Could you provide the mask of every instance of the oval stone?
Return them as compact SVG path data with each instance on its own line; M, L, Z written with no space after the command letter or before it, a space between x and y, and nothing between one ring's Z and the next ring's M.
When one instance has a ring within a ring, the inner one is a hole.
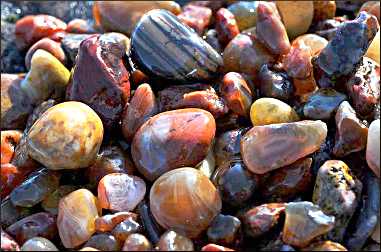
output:
M327 125L321 121L314 121L306 120L297 122L276 124L254 127L244 135L241 141L241 153L244 162L250 171L258 174L262 174L290 164L301 158L306 156L318 150L325 139L327 135Z
M140 20L131 36L131 54L136 63L144 72L156 77L184 82L189 81L198 81L207 80L215 77L219 69L222 65L222 57L212 47L187 26L183 24L175 15L165 10L152 10L144 15Z
M62 169L75 169L89 166L95 159L103 139L103 126L101 121L97 114L89 107L83 103L71 101L58 104L47 110L35 124L31 128L29 132L27 141L28 145L28 152L31 157L43 164L48 168L53 170Z
M209 112L199 109L180 109L161 113L153 117L143 124L136 133L132 143L132 156L136 166L140 173L144 175L148 180L152 181L165 172L177 168L187 166L195 166L206 157L210 146L215 134L216 125L213 117Z

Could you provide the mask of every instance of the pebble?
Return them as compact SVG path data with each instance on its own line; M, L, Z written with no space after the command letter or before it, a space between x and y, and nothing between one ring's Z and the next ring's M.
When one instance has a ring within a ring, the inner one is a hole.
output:
M231 13L228 9L224 8L220 8L215 15L215 29L217 33L217 36L220 42L223 47L227 45L234 37L240 33L238 26L233 13Z
M258 74L258 84L260 82L259 89L261 96L275 98L283 101L287 101L291 99L294 93L294 86L292 80L285 71L278 69L270 64L264 64L261 68Z
M210 243L206 245L201 248L201 251L233 251L235 250L226 247L211 243Z
M359 12L364 11L368 12L368 13L373 15L376 16L377 19L380 24L381 19L380 18L380 2L378 1L367 1L363 3L359 11Z
M372 41L367 51L366 52L365 56L370 58L375 61L379 64L380 64L380 39L381 35L380 34L380 30L379 30Z
M67 25L66 31L67 33L84 34L90 34L95 32L94 28L91 25L87 20L79 18L74 18L76 19L72 19Z
M320 146L324 141L327 135L327 125L321 121L312 121L306 120L299 122L276 124L261 126L255 126L245 134L241 141L241 152L243 160L249 170L254 173L259 174L263 174L272 170L291 164L297 160L314 152L320 148Z
M241 225L241 221L237 218L233 216L229 215L225 215L219 214L212 222L209 227L207 231L208 242L229 246L233 246L238 244L240 239Z
M195 166L206 157L215 134L215 121L213 117L209 112L200 109L188 108L189 109L174 110L158 114L151 118L140 127L133 139L131 153L135 164L138 170L143 176L151 182L165 172L177 168L187 166Z
M33 208L27 208L15 206L12 203L9 197L7 197L2 199L1 204L1 212L0 210L1 218L1 226L2 228L6 228L19 220L24 218L32 214L33 212Z
M355 111L347 101L343 101L338 108L336 114L335 118L336 124L336 130L335 145L333 149L333 154L338 157L342 157L354 152L360 151L365 148L367 143L368 129L365 123L358 118Z
M237 1L230 5L229 5L227 9L234 15L236 22L240 31L242 31L252 27L255 27L257 18L257 13L258 1Z
M216 164L214 154L213 152L214 146L211 146L209 150L207 155L204 160L203 160L198 164L194 167L197 169L210 179L212 175L215 170Z
M315 23L326 20L327 19L331 19L335 16L336 12L336 5L335 1L313 1L313 18L312 23Z
M160 251L194 251L194 246L192 240L191 240L185 236L182 235L175 232L176 231L169 230L162 235L156 247Z
M61 47L60 43L48 38L43 38L35 43L32 47L30 47L25 57L25 65L28 70L30 69L31 65L31 60L33 55L38 49L42 49L48 52L58 59L61 63L65 65L66 63L66 56L62 48Z
M20 169L13 165L13 164L8 163L6 164L1 164L1 198L3 198L7 196L25 180L27 175L30 171L31 170L24 169Z
M42 208L46 211L54 215L58 215L58 207L60 199L77 189L77 187L72 185L61 185L43 200L41 203Z
M103 233L101 234L96 234L91 237L86 243L84 246L87 247L91 247L97 249L101 251L120 251L121 248L119 243L113 235Z
M72 101L58 104L48 109L32 127L29 131L27 140L28 144L28 152L31 157L41 163L48 168L53 170L62 169L75 169L89 166L95 159L101 144L103 137L103 128L101 120L95 112L88 106L82 103Z
M250 117L251 121L254 126L258 126L274 124L283 123L295 122L300 120L299 117L294 109L286 103L274 98L259 98L251 105L250 112Z
M210 8L201 6L191 5L193 4L189 4L185 6L184 5L182 12L178 15L177 16L182 23L189 26L190 27L197 33L201 36L202 35L203 35L205 31L210 24L212 16L212 11Z
M20 249L22 251L59 251L55 245L49 240L45 238L41 237L33 237L25 242Z
M98 185L98 198L100 207L105 209L109 209L115 211L130 211L135 209L135 208L144 197L146 190L146 185L143 179L136 176L132 176L127 174L121 173L112 173L103 177L100 181Z
M98 203L97 199L91 192L86 189L79 189L69 194L60 200L59 205L57 221L57 225L61 241L65 248L74 248L86 242L95 232L95 220L101 212Z
M222 53L223 49L221 44L220 43L217 36L217 31L214 29L209 29L206 33L204 37L205 37L205 41L211 46L219 53Z
M348 251L344 246L339 243L334 242L330 241L322 241L320 242L315 242L311 244L307 247L302 249L302 251Z
M117 239L119 243L123 244L128 237L130 235L134 233L139 233L143 231L143 227L136 221L132 218L128 218L115 226L111 233Z
M76 56L77 56L80 45L81 42L86 39L92 36L91 34L75 34L69 33L65 35L61 42L61 46L66 54L70 60L72 64L75 64L76 60Z
M1 131L0 136L1 134L1 164L3 164L10 163L14 155L15 149L18 144L19 144L22 134L22 132L18 130L4 130L6 131Z
M108 232L113 230L115 226L122 222L130 219L134 221L137 220L137 214L130 212L116 212L118 213L104 215L95 219L95 227L96 231L101 232Z
M158 78L180 82L187 82L204 81L209 80L215 77L223 64L221 56L205 41L196 33L187 26L181 23L179 19L171 13L165 10L153 10L146 13L140 20L136 26L131 36L131 55L140 70L154 78Z
M332 229L335 223L335 217L326 214L316 205L310 202L306 201L299 202L293 202L285 204L285 211L286 215L285 222L283 230L282 239L285 243L298 247L304 247L310 243L315 237L319 236L328 232Z
M168 172L164 174L156 180L151 188L150 195L150 205L151 211L156 221L165 229L171 229L180 234L191 238L195 238L202 232L208 228L214 217L218 215L221 210L222 203L217 190L209 179L199 171L193 168L180 168Z
M132 234L128 236L123 246L122 251L151 251L152 249L152 245L151 243L144 235L140 234Z
M90 106L100 117L104 125L105 129L110 130L118 123L125 105L128 101L130 94L130 89L129 74L124 65L122 59L125 56L127 48L126 41L121 40L119 37L107 34L101 35L94 35L83 41L80 45L79 53L76 60L76 64L72 76L72 80L66 91L66 99L71 100L80 101Z
M8 234L2 229L1 230L1 250L4 251L20 251L20 248L16 241Z
M327 235L327 239L337 242L341 242L344 236L347 226L355 211L359 201L362 189L362 183L355 176L351 175L349 167L342 161L338 160L328 160L320 167L317 176L312 199L314 204L318 205L324 213L335 216L335 222L333 230Z
M292 46L298 47L302 44L303 44L311 49L311 52L312 56L316 56L327 46L328 42L325 38L315 34L310 33L312 34L306 34L299 36L292 41ZM317 1L313 2L316 3Z
M369 167L374 173L378 177L380 177L380 119L378 119L373 121L370 125L368 133L366 151L366 160Z

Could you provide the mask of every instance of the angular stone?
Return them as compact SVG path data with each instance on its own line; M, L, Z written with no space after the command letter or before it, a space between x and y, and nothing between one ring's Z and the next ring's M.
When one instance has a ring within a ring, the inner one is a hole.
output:
M315 237L319 236L328 232L333 228L335 221L335 217L328 215L324 214L318 206L306 201L300 202L293 202L285 204L285 209L286 217L283 232L282 238L285 243L298 247L304 247L310 243Z
M222 245L231 246L237 245L239 243L240 237L241 221L237 218L233 216L229 215L225 215L219 214L213 221L210 225L207 231L208 241L213 243L217 243Z
M19 143L22 135L22 132L17 130L8 130L4 131L1 131L0 136L1 134L1 164L3 164L10 163L14 155L14 152L16 147Z
M135 164L140 173L151 182L165 172L180 167L196 165L205 158L215 134L215 121L213 117L209 112L199 109L180 109L161 113L151 118L140 127L133 140L131 152Z
M220 86L220 92L227 103L228 107L235 113L242 116L248 116L251 104L253 99L253 95L250 89L245 80L239 73L233 72L228 72L223 78L222 84Z
M242 219L243 226L244 228L245 234L253 238L257 238L262 237L267 234L277 226L280 220L281 215L284 213L285 207L284 203L269 203L267 204L263 204L259 206L252 208L243 214Z
M228 9L234 16L238 26L239 30L242 31L255 26L256 25L258 1L238 1L228 6Z
M38 236L46 238L52 240L56 236L57 232L56 220L54 216L48 213L44 212L40 212L29 216L22 219L16 222L7 228L5 231L15 238L18 243L22 244L29 239Z
M330 40L328 44L321 52L317 58L316 61L317 66L330 77L334 78L347 75L353 71L356 65L360 62L361 58L366 52L379 27L377 19L373 16L368 14L365 12L361 12L356 19L344 23L338 30L335 36Z
M2 72L1 77L1 130L9 129L11 130L20 129L24 129L28 115L32 112L33 108L32 103L29 99L28 95L21 89L20 84L24 78L25 75L21 74L3 74Z
M97 199L91 192L86 189L80 189L71 193L60 200L57 221L57 225L62 244L67 248L74 248L90 239L90 238L95 231L95 220L100 212L100 207L99 209Z
M167 231L161 236L159 241L157 245L158 250L163 251L194 251L194 246L192 240L191 240L185 236L184 236L173 231Z
M143 123L147 121L151 117L158 113L158 105L156 101L155 95L152 90L149 84L141 84L136 89L133 97L128 105L124 110L122 118L122 132L125 138L131 141L136 132Z
M302 249L302 251L348 251L344 246L339 243L334 242L330 241L322 241L320 242L316 242L311 244L307 247Z
M60 199L67 195L68 194L76 190L77 188L76 186L68 185L61 185L43 200L41 203L42 208L46 211L54 215L58 215L58 207Z
M143 15L147 12L154 9L164 9L170 11L176 15L180 13L181 9L179 5L174 1L127 1L129 2L121 1L115 1L111 2L107 1L99 1L94 3L93 8L93 16L95 20L96 25L100 26L103 30L107 31L111 31L120 32L125 34L130 35Z
M132 234L128 236L123 246L122 251L151 251L152 249L152 245L151 243L144 235L135 233L137 234Z
M16 22L15 34L16 38L16 45L19 50L23 50L27 48L42 38L47 37L53 37L57 33L64 32L68 26L63 21L55 17L48 15L27 15Z
M42 49L48 52L58 59L61 63L65 65L66 63L66 56L62 48L61 47L60 43L48 38L43 38L35 43L32 47L30 47L25 57L25 65L28 70L30 69L31 65L31 60L33 55L38 49Z
M135 221L137 218L137 214L130 212L116 212L118 213L105 215L104 216L96 218L95 221L95 227L96 231L101 232L107 232L113 230L115 226L122 222L126 220L131 219Z
M21 87L28 96L31 101L35 104L39 104L49 98L60 98L64 96L67 85L70 77L70 73L68 69L55 57L50 53L42 49L37 49L34 53L31 59L31 63L30 70L20 84Z
M158 96L159 110L162 111L172 110L184 108L198 108L203 109L208 111L216 118L220 117L224 115L228 112L228 108L225 103L223 99L219 97L214 88L208 85L204 84L192 84L190 85L184 85L172 86L159 91Z
M212 181L216 186L220 193L222 201L228 205L237 206L244 206L250 199L255 193L258 189L259 185L259 177L256 175L248 171L243 161L239 158L233 158L219 165L212 177Z
M75 63L76 60L75 60L78 53L79 48L82 41L92 36L91 34L74 34L68 33L70 34L66 34L64 38L62 40L61 45L63 49L68 56L69 60L70 58L71 63Z
M28 146L28 153L34 159L45 165L47 168L55 170L60 169L75 169L89 166L95 159L101 144L103 137L103 126L101 121L97 114L88 106L82 103L70 101L58 104L47 110L41 117L32 127L29 131L27 140Z
M154 77L162 78L182 82L205 81L215 77L223 63L220 55L207 43L187 26L182 24L180 20L171 13L165 10L152 10L142 17L136 26L131 38L131 54L134 61L144 72Z
M28 207L32 207L41 202L51 193L58 188L59 184L60 174L53 171L44 168L32 173L27 179L18 186L11 191L10 197L12 202L15 206Z
M67 89L66 98L69 100L82 101L91 107L100 117L106 129L110 129L117 125L124 107L128 101L130 94L130 89L129 74L124 65L122 59L125 56L127 48L126 43L121 42L119 38L105 34L103 35L94 35L81 42L75 67L72 76L72 80Z
M33 237L25 242L22 246L20 250L23 251L59 251L55 245L49 240L45 238L41 237Z
M250 111L250 117L251 121L254 126L268 125L280 123L286 123L298 121L300 120L299 117L294 109L286 103L281 101L274 98L260 98L254 102L251 106Z
M336 114L335 118L336 124L336 130L335 145L333 149L333 154L338 157L342 157L347 155L350 153L360 151L366 147L367 138L368 134L368 129L365 124L356 115L356 113L351 106L348 101L343 101L338 108Z
M325 139L327 135L327 125L321 121L312 121L307 120L297 122L276 124L261 126L255 126L245 134L241 141L241 152L243 160L247 167L250 171L259 174L263 174L270 171L290 164L301 158L306 156L318 150Z
M101 251L118 251L121 249L119 243L114 236L109 234L104 233L102 234L98 234L94 235L88 240L84 246L87 247L91 247L97 249Z
M146 186L145 182L141 178L122 173L112 173L103 177L100 181L98 185L98 198L100 207L116 211L130 211L135 209L135 208L144 197L146 190Z
M333 115L336 111L340 104L345 100L347 100L347 96L345 94L338 92L334 89L330 88L320 88L309 96L307 101L303 107L303 114L305 118L317 120L329 120Z
M184 7L181 13L177 16L182 23L194 29L200 36L203 35L206 29L210 24L211 19L212 15L212 11L211 9L207 7L199 6L189 4L185 6Z
M151 188L150 195L150 205L151 211L156 221L165 229L171 229L189 238L195 238L202 232L207 229L214 217L218 215L221 210L221 200L217 190L209 179L199 171L193 168L180 168L168 172L164 174L156 180Z
M111 233L117 239L119 243L123 244L128 237L130 235L134 233L141 233L143 230L143 228L138 222L131 218L128 218L115 226Z
M257 10L257 15L256 32L260 41L270 50L272 54L277 55L284 55L288 53L290 49L290 44L289 39L287 35L286 29L282 22L280 16L274 3L266 2L259 2ZM279 5L279 1L277 4ZM286 5L289 6L289 4Z
M293 96L294 92L294 86L291 78L287 74L287 73L269 64L264 64L261 68L258 74L259 89L261 96L266 97L270 97L285 101L289 100Z
M1 250L4 251L19 251L20 249L19 245L17 243L11 236L1 229Z
M366 157L367 163L368 165L377 177L380 177L380 119L378 119L373 121L370 125L368 133L367 142L366 153Z
M327 46L328 42L325 38L315 34L310 33L312 34L306 34L299 36L295 39L292 42L292 46L299 47L303 43L305 46L310 47L312 56L316 56ZM314 3L318 2L319 1L315 1Z
M263 183L260 193L262 197L268 200L270 199L277 202L284 202L303 194L311 189L312 178L311 167L312 162L312 158L304 158L295 162L290 165L283 167L274 171L270 172L269 176Z
M219 40L223 47L229 43L234 37L240 33L238 26L233 14L227 9L225 8L220 8L215 15L215 27L217 34L217 36Z
M355 211L359 201L362 189L362 183L356 178L351 175L349 168L345 163L339 160L327 160L320 168L318 172L312 199L314 203L321 207L324 213L335 216L335 223L334 228L327 236L329 240L340 242L343 238L346 229L351 218Z

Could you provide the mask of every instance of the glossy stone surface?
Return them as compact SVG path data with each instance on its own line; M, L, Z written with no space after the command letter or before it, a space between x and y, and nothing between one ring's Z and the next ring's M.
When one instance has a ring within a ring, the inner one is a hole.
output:
M237 24L240 31L242 31L255 26L256 24L257 16L257 12L258 2L256 1L237 1L230 5L229 4L228 10L233 14Z
M117 145L108 145L110 146L103 147L97 157L94 163L88 168L87 167L88 176L90 183L96 187L101 179L108 174L113 173L120 173L133 174L135 168L129 156Z
M119 38L105 34L101 35L94 35L81 42L80 47L76 61L76 66L72 75L72 80L67 89L66 98L69 100L82 101L91 107L100 117L106 129L110 129L117 124L124 107L130 96L130 89L129 74L123 63L122 58L126 53L127 47L125 43L121 43Z
M201 251L233 251L235 250L226 247L215 244L210 243L202 247Z
M184 85L172 86L164 89L158 92L158 96L159 110L164 111L185 108L198 108L203 109L208 111L216 118L220 117L224 115L228 112L228 108L224 100L220 97L219 97L214 88L209 85L203 84L191 84L189 85Z
M260 83L259 87L260 93L263 97L270 97L285 101L289 100L293 96L294 90L294 86L292 82L292 79L288 76L286 72L279 69L279 70L273 66L269 64L264 64L261 68L258 74L258 82Z
M177 16L182 23L194 29L200 36L204 33L206 29L210 24L211 19L212 15L212 11L210 8L202 6L198 6L190 4L189 4L185 6L184 5L182 12Z
M225 215L219 214L212 222L209 227L207 231L208 241L210 242L228 246L232 245L233 246L239 242L240 237L241 221L237 218L233 216L229 215Z
M138 208L137 212L139 213L139 219L143 226L150 241L155 244L159 241L161 232L159 225L155 220L151 212L149 204L145 201L143 201L138 205L137 209Z
M210 147L210 148L207 155L204 160L203 160L198 164L194 167L197 169L210 179L216 167L216 162L215 160L214 153L213 149L214 145Z
M372 41L365 55L365 56L370 58L375 61L379 64L380 64L380 39L381 35L380 34L380 30L379 30Z
M94 33L94 29L88 21L83 19L77 18L73 19L67 24L66 32L68 33L83 34Z
M262 65L271 62L275 62L274 57L258 39L259 38L240 33L233 39L230 42L225 48L223 52L224 72L237 72L252 75L256 74L260 69Z
M339 243L334 242L330 241L322 241L320 242L316 242L311 244L307 247L302 249L302 251L348 251L344 246Z
M34 53L31 59L31 66L29 71L23 80L20 84L21 88L25 91L30 99L34 104L39 104L45 100L49 98L58 98L63 97L67 85L69 81L70 73L68 69L55 57L50 53L42 49L37 49Z
M10 196L12 203L16 206L28 207L32 207L44 200L51 193L58 188L59 182L60 174L53 171L43 168L29 175L29 177L11 192Z
M317 56L320 52L323 49L327 46L328 42L324 37L318 36L320 35L309 33L311 34L306 34L299 36L292 41L292 46L294 46L299 47L302 43L306 46L310 48L312 56ZM320 2L315 0L314 5L316 2Z
M205 41L209 44L219 53L221 53L223 50L222 46L219 41L217 35L217 33L215 29L210 29L206 32L205 37Z
M114 214L110 214L99 217L95 219L95 229L99 232L107 232L113 230L115 226L122 222L126 220L131 219L135 221L137 218L137 214L130 212L118 212Z
M86 167L94 161L100 147L103 137L103 126L101 121L97 114L88 106L82 103L72 101L58 104L47 110L41 117L32 127L29 131L27 140L29 149L29 155L33 158L46 166L47 168L55 170L60 169L73 169Z
M239 158L233 158L219 165L212 177L212 181L216 186L219 192L224 203L234 206L244 206L247 201L252 197L257 190L259 186L259 177L256 175L248 171L243 161Z
M269 176L263 183L264 186L261 187L261 196L266 199L275 201L275 200L283 202L298 196L306 192L311 188L312 180L311 166L312 162L312 158L304 158L295 162L290 165L283 167L274 171L270 172Z
M303 114L305 118L317 120L329 120L333 115L336 111L340 104L345 100L347 100L347 96L345 94L338 92L334 89L330 88L320 88L309 96L307 101L303 107Z
M22 244L29 239L38 236L46 238L52 240L56 236L57 232L56 220L54 216L48 213L41 212L29 216L22 219L16 222L7 228L6 231L8 233L13 237L14 237L19 244Z
M281 123L286 123L298 121L300 120L299 117L294 109L286 103L274 98L260 98L254 102L251 106L250 111L250 118L253 125L256 126L267 125Z
M376 119L378 120L375 120L370 124L368 133L366 151L366 157L367 163L368 165L377 177L380 177L380 119Z
M62 40L61 45L63 49L68 56L68 57L73 64L75 63L75 59L78 53L79 48L82 41L92 36L91 34L75 34L69 33L65 35L65 36Z
M213 48L188 27L182 24L180 20L171 13L165 10L152 10L144 15L137 24L131 37L131 54L139 68L153 77L168 79L183 82L208 80L216 76L217 73L222 65L222 58Z
M310 202L303 201L301 202L293 202L285 204L285 211L286 215L285 222L283 230L282 240L286 243L298 247L304 247L310 243L314 238L320 235L324 234L328 232L333 228L335 221L335 217L323 213L319 206L315 205Z
M215 15L215 23L216 21L215 27L217 34L217 36L220 42L223 46L227 45L234 37L240 33L238 26L233 14L227 9L225 8L220 8Z
M101 251L118 251L121 249L119 243L114 236L109 234L104 233L102 234L98 234L94 235L88 240L84 246L87 247L91 247L97 249Z
M321 121L310 121L306 120L299 122L276 124L261 126L255 126L245 134L241 141L241 152L243 160L249 170L258 174L262 174L267 172L290 164L301 158L306 156L318 150L325 139L327 135L327 125Z
M286 29L281 19L276 7L274 3L266 2L259 2L257 9L257 15L256 32L260 41L270 50L272 54L277 55L284 55L288 53L290 49L290 44ZM277 4L279 5L279 1ZM289 6L289 4L286 5Z
M1 218L1 225L4 229L5 228L11 225L19 220L32 214L34 209L30 208L18 207L13 205L9 197L4 198L6 199L2 199L1 204L1 212L0 210Z
M57 215L58 213L58 207L60 199L77 189L75 186L69 185L61 185L55 190L46 197L41 203L42 208L46 211L52 214Z
M282 21L286 29L287 33L290 38L294 38L302 34L306 33L312 22L314 14L314 5L312 1L276 1L276 6L282 19Z
M17 243L11 236L1 229L1 250L4 251L19 251L20 249L19 245Z
M19 129L24 129L26 121L29 114L33 111L32 103L26 93L21 89L20 85L25 75L15 74L3 74L2 72L1 77L1 130L10 129L10 130Z
M7 131L2 131L0 132L1 138L1 164L3 164L10 163L14 155L14 152L16 147L20 141L22 134L22 132L17 130L5 130Z
M48 38L42 38L42 39L38 41L31 47L29 49L25 57L25 65L28 70L30 69L31 65L31 60L33 55L38 49L42 49L48 52L54 56L56 58L63 64L67 63L66 62L66 56L62 48L61 47L60 43Z
M57 221L57 225L62 244L67 248L74 248L90 239L90 238L95 231L95 220L100 212L98 205L97 199L91 192L86 189L80 189L71 193L60 200Z
M175 14L179 14L181 10L179 5L174 1L127 1L129 2L121 1L116 1L112 2L106 1L96 1L93 6L93 14L96 24L106 31L114 31L123 33L127 35L130 35L140 19L147 12L154 9L164 9L170 11Z
M340 105L337 110L335 118L336 124L336 130L335 145L333 150L333 154L338 157L346 156L350 153L359 151L365 148L367 140L368 133L368 129L364 123L357 117L356 113L348 102L344 100Z
M317 176L312 199L314 203L319 206L327 214L335 216L335 222L334 229L326 236L333 241L342 241L346 229L351 218L355 211L359 201L362 188L362 183L350 173L349 167L342 161L338 160L328 160L320 167Z
M123 246L122 251L148 251L152 250L152 246L151 243L144 235L140 234L132 234L128 236Z
M249 112L250 107L252 103L253 95L250 89L245 80L239 73L234 72L230 72L225 74L223 78L222 84L220 86L220 91L223 97L227 103L228 107L235 113L242 116L247 116Z
M16 41L16 45L18 49L22 50L26 49L41 38L53 36L56 33L65 31L67 26L63 21L55 17L48 15L27 15L20 19L16 23L15 33Z
M205 158L215 134L215 121L213 117L209 112L199 109L180 109L161 113L151 118L140 127L133 140L131 152L135 164L140 173L147 179L152 181L165 172L179 167L196 165Z
M217 190L208 178L196 169L192 168L180 168L168 172L164 174L156 180L151 188L150 195L150 205L151 211L157 222L164 228L168 229L170 228L177 232L190 238L196 237L207 228L215 216L220 212L222 204Z
M157 249L161 251L194 251L194 246L192 240L186 237L171 230L166 232L161 236L159 241L157 245Z
M116 211L129 211L134 210L140 201L144 198L146 190L146 186L144 180L138 177L122 173L112 173L103 177L100 181L98 185L98 198L100 207Z
M144 83L144 84L139 85L135 91L134 95L128 105L124 110L122 118L122 130L123 134L126 139L131 141L136 132L141 125L158 112L158 105L156 101L155 95L152 90L149 84Z
M276 226L278 225L280 217L284 213L285 207L284 203L270 203L266 204L263 204L250 209L243 214L242 218L241 218L245 233L246 234L253 238L263 237L265 235L270 231Z
M22 251L59 251L55 245L49 240L45 238L41 237L33 237L25 242L20 249Z
M234 157L240 157L240 143L242 135L244 135L248 130L248 128L239 128L241 129L236 129L224 132L216 138L216 144L215 142L214 152L216 160L216 165L218 166L227 161L228 161Z
M124 243L128 236L134 233L139 233L143 231L143 228L138 222L131 218L128 218L115 226L111 233L117 239L119 243Z
M366 52L379 27L377 19L373 16L368 14L365 12L361 12L356 19L344 23L338 30L336 34L328 44L321 52L317 58L316 63L318 67L330 77L338 77L346 75L353 71L355 67L359 62L361 58Z

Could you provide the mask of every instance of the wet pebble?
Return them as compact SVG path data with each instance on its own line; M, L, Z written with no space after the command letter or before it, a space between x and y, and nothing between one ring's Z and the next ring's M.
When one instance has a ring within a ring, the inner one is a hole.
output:
M178 15L177 16L182 23L187 25L195 30L200 36L203 35L206 29L210 24L211 19L212 15L212 11L210 8L201 6L191 5L193 4L189 4L185 6L184 5L182 12Z
M109 234L104 233L102 234L96 234L91 237L86 243L84 246L87 247L91 247L97 249L101 251L118 251L121 249L119 243L114 236Z
M68 57L70 59L71 63L75 64L75 60L78 53L79 48L82 41L92 36L91 34L75 34L69 33L65 35L61 42L61 46Z
M137 219L137 214L130 212L116 212L118 213L104 215L95 219L95 229L99 232L106 232L111 231L113 230L115 226L124 221L127 220L132 219L130 220L136 221Z
M20 248L18 244L11 236L1 229L1 250L4 251L20 251Z
M299 36L292 41L292 46L299 47L302 43L306 46L310 48L312 56L317 56L321 51L323 49L327 46L328 42L325 38L313 33L310 33Z
M242 135L244 135L248 130L248 128L239 128L241 129L236 129L227 131L219 135L216 139L215 147L214 148L214 152L216 160L216 165L218 166L227 161L228 161L234 157L240 157L240 143Z
M55 245L49 240L45 238L41 237L33 237L25 242L20 249L22 251L59 251Z
M194 246L192 240L174 231L171 230L166 232L161 236L159 241L157 245L157 249L161 251L194 251Z
M270 64L264 64L261 68L258 74L258 82L260 83L259 87L260 93L263 97L269 97L278 99L284 101L290 100L294 93L294 86L292 80L285 71L278 69Z
M143 229L141 225L136 221L132 218L129 218L125 220L116 225L112 231L112 235L117 239L119 243L123 244L128 237L130 235L134 233L139 233L143 231Z
M76 19L72 19L67 25L66 31L67 33L84 34L90 34L95 32L95 31L90 22L84 19L78 18L74 18Z
M242 31L255 26L256 25L258 1L237 1L230 5L229 5L227 9L234 15L236 22L240 31Z
M228 9L224 8L220 8L217 12L215 16L215 23L216 21L215 27L217 34L217 36L219 40L223 47L229 43L234 37L240 33L238 26L233 13L231 13Z
M44 199L41 203L42 208L46 211L52 213L50 214L57 215L58 213L58 207L60 199L77 189L76 186L70 185L61 185Z
M128 236L122 248L122 251L151 251L152 249L152 245L151 243L144 235L140 234L132 234Z
M42 38L42 39L38 41L30 47L25 57L25 65L28 70L31 68L31 60L33 55L38 49L42 49L48 52L58 59L61 63L65 65L66 63L66 56L62 48L60 43L48 38Z
M225 215L219 214L212 222L209 227L207 231L208 240L209 242L233 247L239 244L240 240L241 230L241 221L237 218L233 216L229 215Z

